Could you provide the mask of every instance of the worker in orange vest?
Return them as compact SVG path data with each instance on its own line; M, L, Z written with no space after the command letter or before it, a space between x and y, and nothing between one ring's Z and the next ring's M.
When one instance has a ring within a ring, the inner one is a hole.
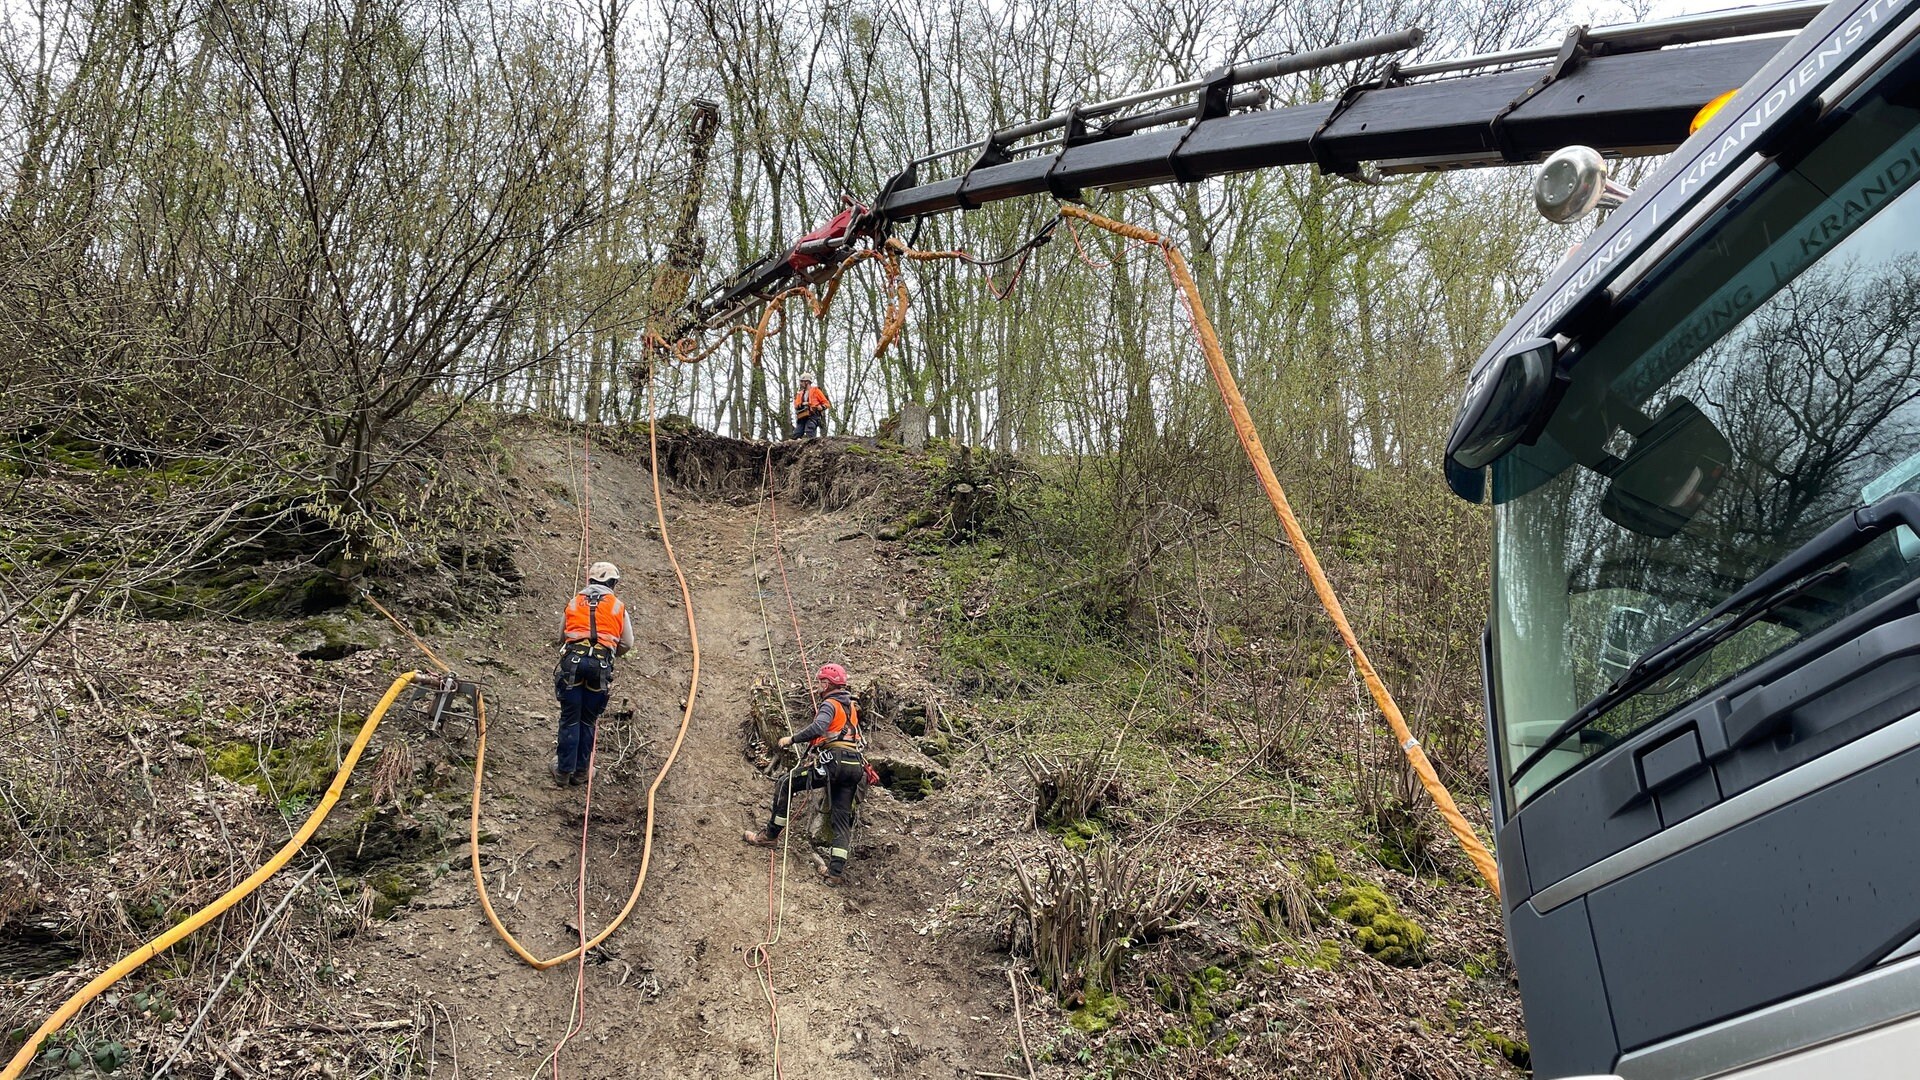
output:
M810 375L802 375L800 379L800 389L794 401L796 427L791 437L795 439L819 436L823 434L824 416L830 406L829 398L815 383Z
M602 561L590 566L587 585L570 600L562 616L559 639L562 651L555 673L555 692L560 708L556 761L550 773L557 786L579 785L587 783L595 739L597 720L608 704L615 657L632 649L636 638L625 606L611 590L620 580L616 565Z
M848 674L842 665L828 662L819 669L817 679L820 701L814 721L799 733L779 739L780 748L805 744L815 752L811 763L805 760L776 782L770 817L763 830L743 832L742 841L759 847L773 847L788 823L788 809L794 793L825 787L830 802L833 837L828 860L815 866L826 884L836 886L845 882L846 862L850 858L856 799L872 774L864 759L865 742L856 706L847 688Z

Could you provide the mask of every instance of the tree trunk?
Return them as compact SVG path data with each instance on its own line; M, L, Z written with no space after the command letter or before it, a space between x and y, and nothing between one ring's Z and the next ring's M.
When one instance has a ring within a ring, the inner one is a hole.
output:
M930 434L930 412L924 405L910 403L902 405L899 411L899 437L902 444L909 449L920 450L926 447Z

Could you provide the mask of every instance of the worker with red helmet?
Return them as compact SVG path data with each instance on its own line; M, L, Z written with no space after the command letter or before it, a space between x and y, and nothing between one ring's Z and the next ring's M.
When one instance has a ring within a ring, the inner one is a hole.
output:
M788 809L794 793L825 787L829 796L833 838L827 862L816 866L827 885L842 885L851 848L855 801L869 776L864 757L865 740L861 730L857 708L847 688L848 676L842 664L826 663L818 670L817 681L820 702L813 722L801 732L778 740L781 748L805 744L815 752L811 763L805 760L776 782L770 817L764 830L743 832L742 841L758 846L772 847L788 824Z

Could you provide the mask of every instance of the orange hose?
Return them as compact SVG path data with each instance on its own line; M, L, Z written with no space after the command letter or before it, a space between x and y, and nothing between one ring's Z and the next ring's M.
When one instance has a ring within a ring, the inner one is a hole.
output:
M1374 701L1392 729L1412 769L1436 805L1455 838L1497 898L1499 894L1497 865L1460 811L1411 732L1399 708L1363 650L1282 489L1242 397L1184 257L1170 241L1151 230L1109 219L1075 206L1063 206L1061 213L1122 236L1158 246L1189 310L1197 338L1245 452L1319 600L1336 627Z
M978 264L979 260L960 249L931 251L912 248L897 238L889 238L881 248L862 249L847 256L824 281L819 293L809 284L795 285L775 294L767 300L756 320L738 322L721 329L717 338L702 349L693 338L684 338L669 347L674 360L684 363L697 363L715 354L734 334L752 337L751 361L758 367L765 341L783 332L786 324L784 305L790 299L805 298L810 314L817 318L824 317L841 284L844 273L862 260L880 260L886 275L885 290L889 297L886 315L871 355L882 357L904 330L910 295L902 278L898 259L922 262L952 260ZM1004 289L994 283L990 274L985 277L989 293L1004 300L1021 274L1017 269Z
M43 1042L73 1018L85 1005L138 968L234 906L279 872L314 834L336 804L351 773L387 711L420 673L408 672L396 678L363 725L318 806L290 840L276 854L240 884L190 917L126 955L71 997L29 1037L0 1074L0 1080L17 1080L29 1065Z
M690 683L676 737L648 790L641 862L628 900L609 924L590 939L561 955L544 959L535 956L504 926L491 902L480 865L480 801L483 784L486 729L484 702L479 706L476 724L476 756L470 815L470 866L485 918L517 957L538 970L545 970L581 956L606 941L632 913L644 887L654 845L657 793L670 771L685 740L699 686L701 657L699 641L688 582L673 550L659 478L655 397L652 381L648 385L650 461L652 487L661 539L681 593L692 655Z

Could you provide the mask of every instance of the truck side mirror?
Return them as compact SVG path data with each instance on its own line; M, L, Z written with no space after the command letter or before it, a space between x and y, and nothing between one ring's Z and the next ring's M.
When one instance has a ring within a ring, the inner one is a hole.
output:
M1531 338L1518 342L1511 350L1476 374L1467 389L1447 443L1446 460L1449 466L1462 470L1479 470L1499 459L1525 439L1535 435L1566 385L1555 369L1559 343L1550 338Z

